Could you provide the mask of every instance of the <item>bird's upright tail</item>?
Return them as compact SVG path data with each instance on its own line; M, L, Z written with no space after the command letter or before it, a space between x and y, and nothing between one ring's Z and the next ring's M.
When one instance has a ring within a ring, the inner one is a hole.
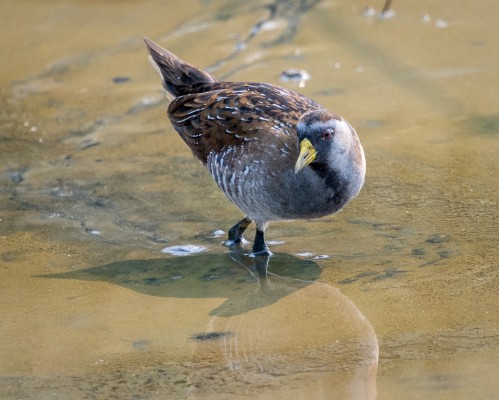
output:
M176 97L190 93L190 89L194 84L201 83L209 83L218 81L214 77L198 68L182 60L170 52L164 49L149 39L144 37L144 40L148 49L153 66L161 75L165 89Z

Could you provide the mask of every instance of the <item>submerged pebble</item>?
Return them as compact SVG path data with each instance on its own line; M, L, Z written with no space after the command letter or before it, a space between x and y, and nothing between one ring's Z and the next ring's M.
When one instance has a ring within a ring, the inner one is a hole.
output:
M133 348L140 350L144 350L150 347L151 344L149 340L134 340L131 344Z
M112 81L113 83L118 84L125 83L129 81L130 81L130 77L122 76L117 76L112 79Z
M94 147L100 144L100 142L92 139L84 139L80 144L79 149L82 150L86 150L92 147Z
M299 69L290 68L282 72L280 77L282 81L295 81L308 80L310 79L310 75L307 71Z
M305 82L311 79L311 78L310 74L306 71L301 69L297 69L291 68L282 72L280 76L280 80L284 82L297 82L299 83L299 87L303 87L305 86Z
M20 170L15 170L10 172L10 177L12 182L18 184L22 183L24 181L24 177L26 170L24 169Z
M165 244L168 242L166 239L164 239L153 236L147 235L149 236L146 236L147 239L152 241L156 243Z
M427 240L424 242L433 244L446 242L450 241L450 236L445 234L435 234L427 239Z
M417 248L413 250L412 250L411 254L414 256L419 257L421 257L425 255L426 254L426 250L423 248Z
M228 336L232 336L230 332L204 332L206 333L201 333L191 336L191 339L198 341L217 340Z
M182 245L166 247L161 250L162 253L174 255L179 256L184 256L194 254L196 254L207 250L207 248L203 246L198 246L189 244L187 245Z
M437 253L440 257L441 258L448 258L452 256L454 252L454 250L452 249L444 249L437 252Z

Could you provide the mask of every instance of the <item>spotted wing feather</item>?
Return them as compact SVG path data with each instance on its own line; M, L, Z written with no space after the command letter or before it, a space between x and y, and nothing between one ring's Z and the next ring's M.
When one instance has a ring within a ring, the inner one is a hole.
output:
M282 140L296 142L296 125L299 119L305 112L323 108L315 102L295 92L275 85L256 83L216 82L191 86L191 94L178 97L171 102L167 113L173 125L183 139L191 149L195 157L205 164L211 151L219 153L225 148L233 146L242 146L246 143L261 140L268 142L268 135L280 136Z

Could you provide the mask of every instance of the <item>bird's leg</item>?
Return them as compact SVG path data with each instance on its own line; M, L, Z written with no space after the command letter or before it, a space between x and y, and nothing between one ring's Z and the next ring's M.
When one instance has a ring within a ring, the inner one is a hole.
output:
M228 239L230 242L239 243L242 241L242 236L247 227L251 224L252 220L245 216L245 217L233 226L229 231L228 235Z
M266 228L267 228L269 223L265 221L256 221L256 232L254 241L253 246L253 255L265 255L269 256L273 254L269 249L265 241L264 233Z

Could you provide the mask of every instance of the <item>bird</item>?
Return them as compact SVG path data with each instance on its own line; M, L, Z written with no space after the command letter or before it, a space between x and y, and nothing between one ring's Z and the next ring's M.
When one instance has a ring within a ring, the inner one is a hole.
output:
M252 255L272 255L265 240L265 232L270 222L291 220L314 219L337 213L353 198L359 194L365 180L366 164L364 151L355 129L342 117L295 91L269 83L220 81L207 72L181 59L149 39L144 38L151 63L161 76L162 82L171 99L167 112L170 122L196 158L207 168L215 182L228 199L244 213L244 217L228 230L228 243L239 244L243 241L243 233L253 221L257 226L252 248Z

